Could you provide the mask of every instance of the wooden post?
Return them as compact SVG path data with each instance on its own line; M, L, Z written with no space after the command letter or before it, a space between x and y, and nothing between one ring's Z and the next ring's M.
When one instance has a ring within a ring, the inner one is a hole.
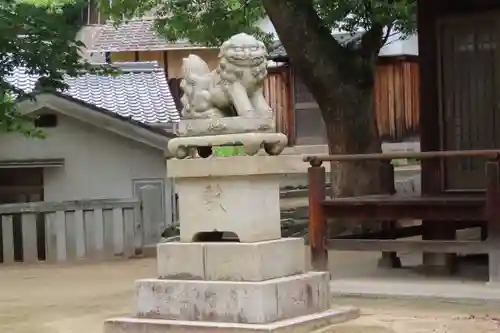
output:
M325 169L320 161L311 161L311 165L308 169L309 197L309 218L308 231L311 255L312 268L317 271L328 271L328 256L324 241L327 235L327 226L324 211L323 202L325 199Z
M383 183L388 194L392 195L396 194L395 183L395 178L394 167L390 162L383 169ZM378 266L384 268L401 268L402 266L400 258L398 256L397 252L382 252L382 256L378 262ZM396 239L395 234L398 225L396 220L386 220L381 223L382 230L385 236L385 239Z
M488 235L487 242L489 246L489 283L500 283L500 171L499 160L492 162L487 162L486 167L486 209L485 213L487 221Z

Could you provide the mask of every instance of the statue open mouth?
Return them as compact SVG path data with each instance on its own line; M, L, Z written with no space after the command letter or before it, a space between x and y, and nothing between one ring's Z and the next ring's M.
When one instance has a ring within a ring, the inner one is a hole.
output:
M242 56L229 56L228 59L231 62L239 65L248 66L253 66L258 65L265 61L266 58L263 56L248 57Z

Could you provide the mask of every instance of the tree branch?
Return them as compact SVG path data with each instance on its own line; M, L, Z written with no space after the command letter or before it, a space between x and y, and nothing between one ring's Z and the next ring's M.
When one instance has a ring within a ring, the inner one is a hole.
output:
M318 15L311 0L262 0L263 5L278 34L281 41L286 50L294 69L320 104L333 103L333 96L315 95L315 90L323 91L326 84L334 85L343 82L342 77L346 76L338 70L346 67L342 63L343 59L348 58L347 54L353 54L353 51L345 48L336 41L331 32ZM317 78L328 78L328 82L323 82ZM333 61L335 65L331 66Z
M382 46L384 46L387 42L393 29L393 25L392 23L390 24L386 27L387 30L385 35L382 40Z

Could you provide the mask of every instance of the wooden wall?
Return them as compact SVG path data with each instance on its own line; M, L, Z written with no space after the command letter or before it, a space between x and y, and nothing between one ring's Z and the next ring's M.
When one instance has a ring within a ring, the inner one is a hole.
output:
M283 68L269 69L267 78L264 83L264 96L273 110L276 121L276 127L277 131L286 134L289 138L293 138L294 129L293 128L293 116L290 92L289 85L290 87L290 71L288 67ZM290 139L289 144L294 143Z
M373 99L379 133L385 142L397 142L419 135L419 72L417 58L401 57L399 58L382 58L376 69ZM319 108L311 95L297 77L293 77L294 85L293 102L295 129L296 138L293 139L299 144L326 144L325 132Z
M376 72L373 96L378 128L382 139L386 141L399 141L419 134L419 83L418 62L414 59L409 58L393 59L389 58L379 64Z

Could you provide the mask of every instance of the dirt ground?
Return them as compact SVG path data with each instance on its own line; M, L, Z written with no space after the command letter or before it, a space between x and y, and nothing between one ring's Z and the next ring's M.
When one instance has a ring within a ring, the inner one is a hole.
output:
M128 261L97 264L82 264L71 266L51 266L47 265L29 266L0 266L0 332L27 333L101 333L104 318L129 314L131 309L133 281L138 278L155 276L155 259L141 259ZM321 332L331 333L383 333L387 332L408 333L475 333L500 332L500 305L489 303L478 305L471 305L424 300L402 300L342 298L334 300L337 304L358 306L363 311L360 319Z

